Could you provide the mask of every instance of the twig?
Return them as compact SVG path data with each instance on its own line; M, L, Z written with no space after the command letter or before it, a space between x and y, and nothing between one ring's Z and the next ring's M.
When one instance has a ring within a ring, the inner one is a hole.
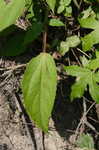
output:
M0 71L11 70L13 71L20 68L26 67L26 64L23 64L19 65L9 67L1 68L0 67Z
M96 133L97 133L96 129L87 121L87 117L86 117L91 108L95 105L95 102L90 106L88 110L85 109L87 109L86 106L85 100L83 98L83 107L84 111L81 119L79 123L75 132L75 141L76 139L77 138L79 129L81 126L82 124L84 126L85 125L90 128ZM81 133L80 132L80 134L81 134Z
M81 67L82 65L79 60L74 51L72 50L71 50L76 60Z
M89 58L91 57L84 52L78 48L76 49L79 51Z

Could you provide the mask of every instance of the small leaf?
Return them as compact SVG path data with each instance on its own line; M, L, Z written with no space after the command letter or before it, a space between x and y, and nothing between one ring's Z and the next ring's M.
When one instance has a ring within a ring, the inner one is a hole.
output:
M98 104L99 102L99 86L96 82L94 78L94 74L93 73L89 76L91 76L89 83L89 90L91 97L92 95L93 100L95 100ZM99 80L98 81L99 83Z
M48 126L49 118L51 115L52 110L55 98L56 90L57 79L56 68L55 64L52 57L49 54L43 53L38 56L32 59L29 63L26 69L23 79L22 84L22 88L24 99L24 101L25 107L30 116L34 121L37 125L39 127L44 131L48 131Z
M92 136L88 134L84 135L86 134L82 134L79 138L76 143L78 147L85 149L86 147L86 150L94 150L94 142L92 137L90 137Z
M68 6L69 8L69 6L71 2L71 0L60 0L59 2L59 6L57 10L58 15L59 14L63 12Z
M63 22L58 19L50 19L49 24L51 26L57 26L55 27L65 26Z
M71 36L66 39L66 41L70 44L68 45L72 48L78 46L80 44L80 40L78 36L76 35L72 36Z
M94 18L96 17L90 16L92 17L88 17L84 19L83 18L79 18L80 25L85 28L94 29L98 28L99 26L99 22Z
M84 55L80 57L80 59L82 63L83 66L86 67L88 65L89 61Z
M47 3L52 11L54 12L55 7L56 3L56 0L46 0Z
M82 47L84 51L86 51L91 50L91 49L94 44L98 44L99 42L99 21L95 19L96 18L92 16L84 19L83 18L79 19L79 20L81 27L92 29L95 30L90 33L86 35L81 39L82 41Z
M76 98L81 98L83 96L85 89L87 85L87 82L84 82L85 78L84 80L85 77L83 77L79 78L77 81L76 79L76 83L72 85L71 97L71 101L72 100ZM78 93L78 91L79 91L79 92Z
M72 0L62 0L64 5L67 6L69 6Z
M58 8L57 13L59 14L63 12L65 8L64 5L60 5Z
M85 67L84 68L77 66L67 66L69 67L64 67L64 68L66 71L68 75L74 76L78 77L76 79L76 83L74 83L74 85L72 87L71 95L71 99L73 99L77 97L81 97L84 92L84 89L85 91L87 85L89 86L89 90L90 94L93 99L94 100L99 103L99 84L98 86L99 80L99 72L95 73L91 70Z
M69 44L67 42L63 41L62 41L60 44L59 52L63 55L65 55L65 53L69 51Z
M88 67L89 69L96 70L98 67L99 69L99 58L95 58L97 59L90 60L88 64L85 66Z
M63 4L65 7L70 5L71 1L72 0L60 0L59 4L62 6Z
M93 11L91 6L88 6L90 7L82 12L83 16L83 20L84 19L90 16L95 14L94 11Z
M70 50L68 49L75 47L80 44L80 40L78 36L75 35L67 38L66 37L66 41L61 41L59 51L62 55L66 55L64 54L66 53Z
M75 76L79 77L80 76L84 76L82 75L89 74L90 73L89 69L83 68L76 65L73 65L69 66L65 66L64 68L68 75Z
M63 13L65 15L63 16L70 17L72 16L72 7L71 6L67 6L64 11Z

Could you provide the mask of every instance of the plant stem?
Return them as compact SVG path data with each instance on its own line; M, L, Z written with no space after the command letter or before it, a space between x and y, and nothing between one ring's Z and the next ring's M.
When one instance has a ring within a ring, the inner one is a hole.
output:
M47 31L44 31L43 36L43 52L46 52L47 38Z
M44 53L45 51L46 53L46 49L47 45L46 47L47 43L47 33L48 21L48 17L49 9L47 7L46 10L44 22L44 27L43 40L43 48L42 48Z

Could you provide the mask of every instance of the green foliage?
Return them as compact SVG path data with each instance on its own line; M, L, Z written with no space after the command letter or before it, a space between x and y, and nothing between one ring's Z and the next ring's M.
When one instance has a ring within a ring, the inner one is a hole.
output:
M31 117L38 126L38 127L42 128L43 131L48 131L48 127L49 117L51 116L51 112L53 107L55 97L56 89L57 77L55 64L52 57L49 54L43 53L41 54L35 58L32 59L29 63L25 72L22 83L22 88L24 99L24 103L27 111Z
M0 3L0 56L14 56L19 55L23 53L27 50L29 50L28 45L31 45L35 43L39 45L33 45L34 49L34 55L42 51L43 52L31 60L27 66L22 82L22 88L24 100L24 104L26 109L32 120L44 131L48 131L48 124L55 98L56 90L57 78L55 62L50 54L54 56L53 53L58 51L63 59L63 64L64 62L65 54L68 53L65 60L67 65L67 59L70 64L77 64L75 65L65 66L65 69L68 75L76 77L76 81L71 88L71 99L79 98L83 96L85 90L89 90L91 96L98 104L99 102L99 50L99 9L97 4L99 3L98 0L87 0L81 1L73 0L12 0L6 4L7 1L1 0ZM21 19L21 24L28 22L29 24L25 29L16 24L16 20L19 24ZM75 62L75 58L70 59L72 58L71 52L74 52L77 61ZM41 49L35 53L35 49L42 45ZM82 66L78 66L78 61L80 60ZM90 50L90 56L86 52ZM49 52L51 54L44 53L45 51ZM80 50L78 54L76 50ZM72 51L68 51L72 48ZM84 6L88 9L83 8ZM85 57L87 55L88 59ZM32 41L36 40L36 42Z
M71 5L70 7L71 0L60 0L59 2L59 6L57 10L58 15L59 14L63 12L64 16L71 16L72 10Z
M84 92L87 88L87 84L88 85L90 94L92 96L93 100L95 100L98 104L99 102L99 85L96 83L99 83L99 71L97 72L94 71L98 68L99 68L99 58L97 58L95 59L88 62L90 63L87 63L84 67L80 67L76 65L70 66L65 67L65 69L69 76L70 75L76 77L76 83L74 84L73 85L71 89L71 100L72 100L78 97L79 98L83 96Z
M23 10L25 6L25 0L14 0L10 2L7 4L6 3L4 0L1 0L0 3L0 31L4 30L6 28L15 23L16 19L21 15Z
M89 16L89 17L82 19L84 18L79 19L79 20L81 27L92 29L93 29L93 31L87 35L85 35L82 39L82 47L84 51L86 51L91 50L91 49L94 44L98 44L99 42L99 37L98 39L99 35L99 21L95 19L95 16Z
M80 44L80 40L78 36L76 35L66 38L66 41L61 41L60 45L59 52L63 55L69 51L69 49L77 46Z
M52 11L54 12L55 7L56 3L56 0L46 0L47 3Z
M55 26L60 27L61 26L65 26L63 22L58 19L50 19L49 25L51 26Z
M80 136L77 141L76 143L78 147L83 148L85 150L94 150L94 142L92 138L89 134L84 134L80 135Z

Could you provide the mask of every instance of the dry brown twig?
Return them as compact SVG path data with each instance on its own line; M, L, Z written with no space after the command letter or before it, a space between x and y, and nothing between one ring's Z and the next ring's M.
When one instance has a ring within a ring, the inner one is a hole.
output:
M27 64L22 64L13 66L10 67L0 68L0 71L10 70L13 71L20 68L26 67Z
M76 141L77 137L82 134L82 133L84 130L85 125L95 132L97 135L98 133L93 125L90 124L87 120L87 115L88 113L91 109L96 103L97 102L92 103L92 104L87 111L86 103L84 97L83 98L83 110L84 108L83 114L77 127L75 133L75 140L73 141ZM80 130L80 131L79 132L79 130Z

